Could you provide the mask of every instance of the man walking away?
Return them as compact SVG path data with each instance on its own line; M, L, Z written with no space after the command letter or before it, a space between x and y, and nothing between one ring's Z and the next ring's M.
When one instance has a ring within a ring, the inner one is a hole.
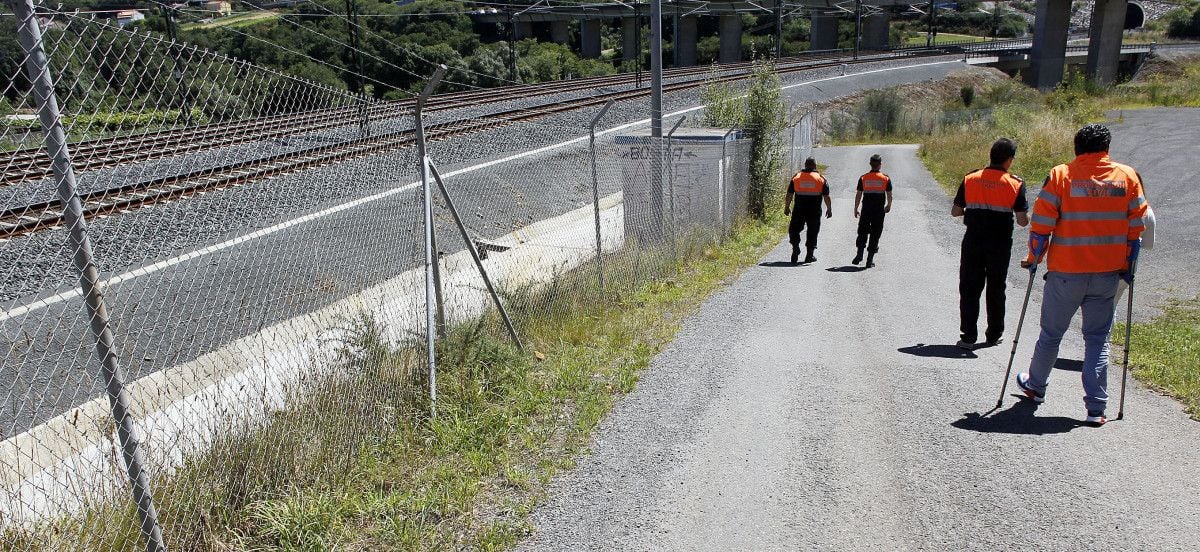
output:
M1142 188L1140 176L1131 167L1111 161L1108 154L1111 135L1105 126L1092 123L1079 130L1074 139L1076 159L1052 169L1034 205L1029 242L1029 255L1020 265L1033 269L1045 254L1049 256L1041 315L1041 329L1028 372L1017 374L1017 383L1029 399L1039 403L1044 401L1052 366L1057 358L1061 340L1076 312L1082 308L1082 328L1085 344L1082 379L1088 424L1098 426L1106 423L1107 379L1110 334L1114 317L1114 299L1120 279L1132 282L1148 207Z
M951 213L955 217L963 217L966 230L961 246L960 267L960 339L956 346L969 350L974 349L978 338L977 325L980 308L980 297L986 287L987 326L985 333L985 346L993 346L1001 343L1004 330L1006 277L1011 255L1014 214L1016 223L1023 227L1028 224L1026 190L1023 180L1008 172L1016 153L1016 145L1009 138L1000 138L991 146L989 167L966 174L954 198Z
M865 247L868 253L866 268L875 267L874 257L878 249L879 240L882 233L885 214L891 211L893 186L890 177L881 171L881 156L875 153L870 159L871 170L859 178L855 197L854 216L859 219L857 241L857 253L852 263L856 265L862 261Z
M807 226L806 248L807 254L804 263L811 263L817 260L814 255L821 224L821 202L824 202L827 218L832 216L830 192L825 177L816 171L816 161L810 157L805 160L804 169L794 175L787 189L784 211L785 215L791 214L789 229L789 237L792 248L791 262L796 264L800 250L800 232Z

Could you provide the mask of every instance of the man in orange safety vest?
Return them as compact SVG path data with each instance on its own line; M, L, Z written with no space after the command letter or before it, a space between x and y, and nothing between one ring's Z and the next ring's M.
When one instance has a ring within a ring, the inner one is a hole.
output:
M1044 256L1048 256L1041 316L1041 330L1028 371L1017 375L1017 383L1029 399L1039 403L1045 399L1052 367L1058 357L1059 345L1076 311L1082 310L1082 330L1085 346L1082 374L1087 423L1095 426L1104 425L1107 399L1107 372L1109 364L1109 336L1114 320L1114 300L1120 281L1132 282L1148 208L1139 174L1132 168L1113 161L1108 154L1111 136L1105 125L1091 124L1079 130L1074 138L1075 160L1052 168L1034 205L1029 242L1029 255L1020 265L1033 271Z

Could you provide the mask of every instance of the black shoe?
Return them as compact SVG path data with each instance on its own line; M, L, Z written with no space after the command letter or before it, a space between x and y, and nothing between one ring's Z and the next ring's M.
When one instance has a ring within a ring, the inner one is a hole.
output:
M1000 345L1004 342L1004 337L998 337L993 339L987 339L985 343L985 347L992 347Z
M857 265L861 262L862 262L864 253L863 249L859 248L857 254L852 261L852 264Z
M793 263L797 263L799 256L800 252L799 247L793 246L791 253L790 262Z
M815 247L808 247L807 250L807 254L804 261L806 263L812 263L817 261L817 259L814 255Z
M873 254L872 254L868 256L866 264L866 268L871 268L875 267L875 264L873 258Z

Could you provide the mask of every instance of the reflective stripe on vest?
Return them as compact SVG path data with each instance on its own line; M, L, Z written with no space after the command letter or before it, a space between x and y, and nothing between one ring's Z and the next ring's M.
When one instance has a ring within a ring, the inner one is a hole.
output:
M808 172L800 171L792 178L792 185L794 193L798 195L811 196L818 196L822 195L825 184L825 178L816 171Z
M1143 217L1147 208L1138 177L1131 168L1111 161L1105 153L1079 155L1070 163L1053 168L1034 206L1031 222L1031 232L1053 233L1048 250L1048 270L1056 272L1077 273L1116 272L1126 270L1127 241L1138 237L1144 229Z
M966 208L992 211L1006 213L1012 213L1023 182L1003 169L984 168L970 173L964 177L963 183Z
M887 176L879 172L871 172L861 176L862 186L862 190L864 194L881 194L886 193L889 180Z

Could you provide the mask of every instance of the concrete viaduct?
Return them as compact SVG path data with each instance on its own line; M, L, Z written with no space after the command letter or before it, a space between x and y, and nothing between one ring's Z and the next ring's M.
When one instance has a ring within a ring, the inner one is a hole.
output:
M698 21L700 17L719 17L719 62L741 62L742 14L774 15L777 36L783 19L800 16L811 17L811 50L830 50L838 48L838 19L850 18L856 22L859 49L874 50L887 49L891 13L901 9L927 13L934 3L920 0L737 0L731 1L663 0L662 16L674 19L674 66L691 66L697 63ZM622 27L622 51L624 60L634 59L638 50L641 22L649 16L649 6L645 3L628 3L618 0L602 3L552 4L544 0L537 0L534 4L514 5L504 9L482 9L472 15L476 21L508 25L512 39L532 37L534 24L549 25L552 40L565 44L571 41L571 26L578 25L578 50L584 57L597 58L601 56L601 27L607 22L620 19ZM1029 70L1024 75L1026 82L1043 90L1052 88L1061 80L1066 64L1066 49L1071 13L1071 0L1037 0ZM1089 47L1086 71L1089 78L1101 83L1111 83L1116 79L1128 0L1095 0L1089 32Z

